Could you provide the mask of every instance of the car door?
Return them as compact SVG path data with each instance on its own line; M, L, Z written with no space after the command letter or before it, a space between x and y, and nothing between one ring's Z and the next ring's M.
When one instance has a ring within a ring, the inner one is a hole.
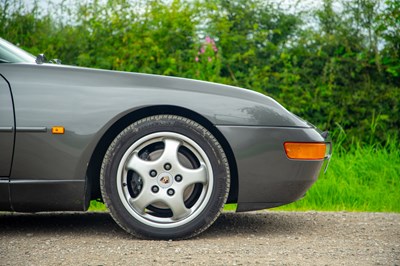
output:
M9 178L10 174L13 155L15 132L15 126L13 105L12 98L9 86L5 79L0 75L0 210L7 210L10 208L9 195Z

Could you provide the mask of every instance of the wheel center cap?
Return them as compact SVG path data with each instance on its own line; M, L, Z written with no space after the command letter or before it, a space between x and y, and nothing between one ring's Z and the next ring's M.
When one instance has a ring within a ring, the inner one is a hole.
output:
M173 178L172 178L171 174L167 173L161 173L158 177L158 185L163 188L167 188L171 186L173 182Z

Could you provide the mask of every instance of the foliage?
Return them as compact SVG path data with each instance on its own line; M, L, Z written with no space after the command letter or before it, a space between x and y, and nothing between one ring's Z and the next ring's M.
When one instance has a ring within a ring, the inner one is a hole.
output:
M103 1L99 0L78 1L64 0L58 5L49 5L47 10L40 6L41 0L27 6L24 1L0 0L0 36L18 45L34 54L45 53L48 58L59 58L67 64L108 69L169 75L214 81L248 88L272 96L293 112L321 127L333 131L343 129L347 136L343 141L344 147L349 148L352 143L359 141L365 144L384 143L388 136L397 139L400 123L399 111L400 88L400 3L396 0L361 0L343 1L339 6L331 0L324 0L322 6L302 12L294 12L276 5L276 1L248 0L231 1L227 0L196 0L192 1L132 0Z

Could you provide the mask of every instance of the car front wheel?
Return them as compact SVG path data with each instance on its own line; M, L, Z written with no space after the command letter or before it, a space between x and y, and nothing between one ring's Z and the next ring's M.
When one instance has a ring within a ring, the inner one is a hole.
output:
M215 137L206 128L191 120L180 116L170 115L158 115L142 119L130 125L119 134L110 145L103 160L101 171L101 184L102 196L114 220L124 229L131 234L145 238L170 239L178 239L189 238L202 232L212 224L221 212L228 194L230 181L229 168L225 153Z

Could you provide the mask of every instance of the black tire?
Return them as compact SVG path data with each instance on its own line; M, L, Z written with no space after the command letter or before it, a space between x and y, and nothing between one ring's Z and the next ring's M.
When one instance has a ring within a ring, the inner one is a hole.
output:
M202 232L210 226L220 214L228 195L230 182L230 173L227 159L223 149L214 136L206 128L191 120L177 115L158 115L142 119L125 128L114 140L109 147L103 160L100 177L101 191L103 199L113 218L124 230L138 237L149 239L183 239L192 237Z

